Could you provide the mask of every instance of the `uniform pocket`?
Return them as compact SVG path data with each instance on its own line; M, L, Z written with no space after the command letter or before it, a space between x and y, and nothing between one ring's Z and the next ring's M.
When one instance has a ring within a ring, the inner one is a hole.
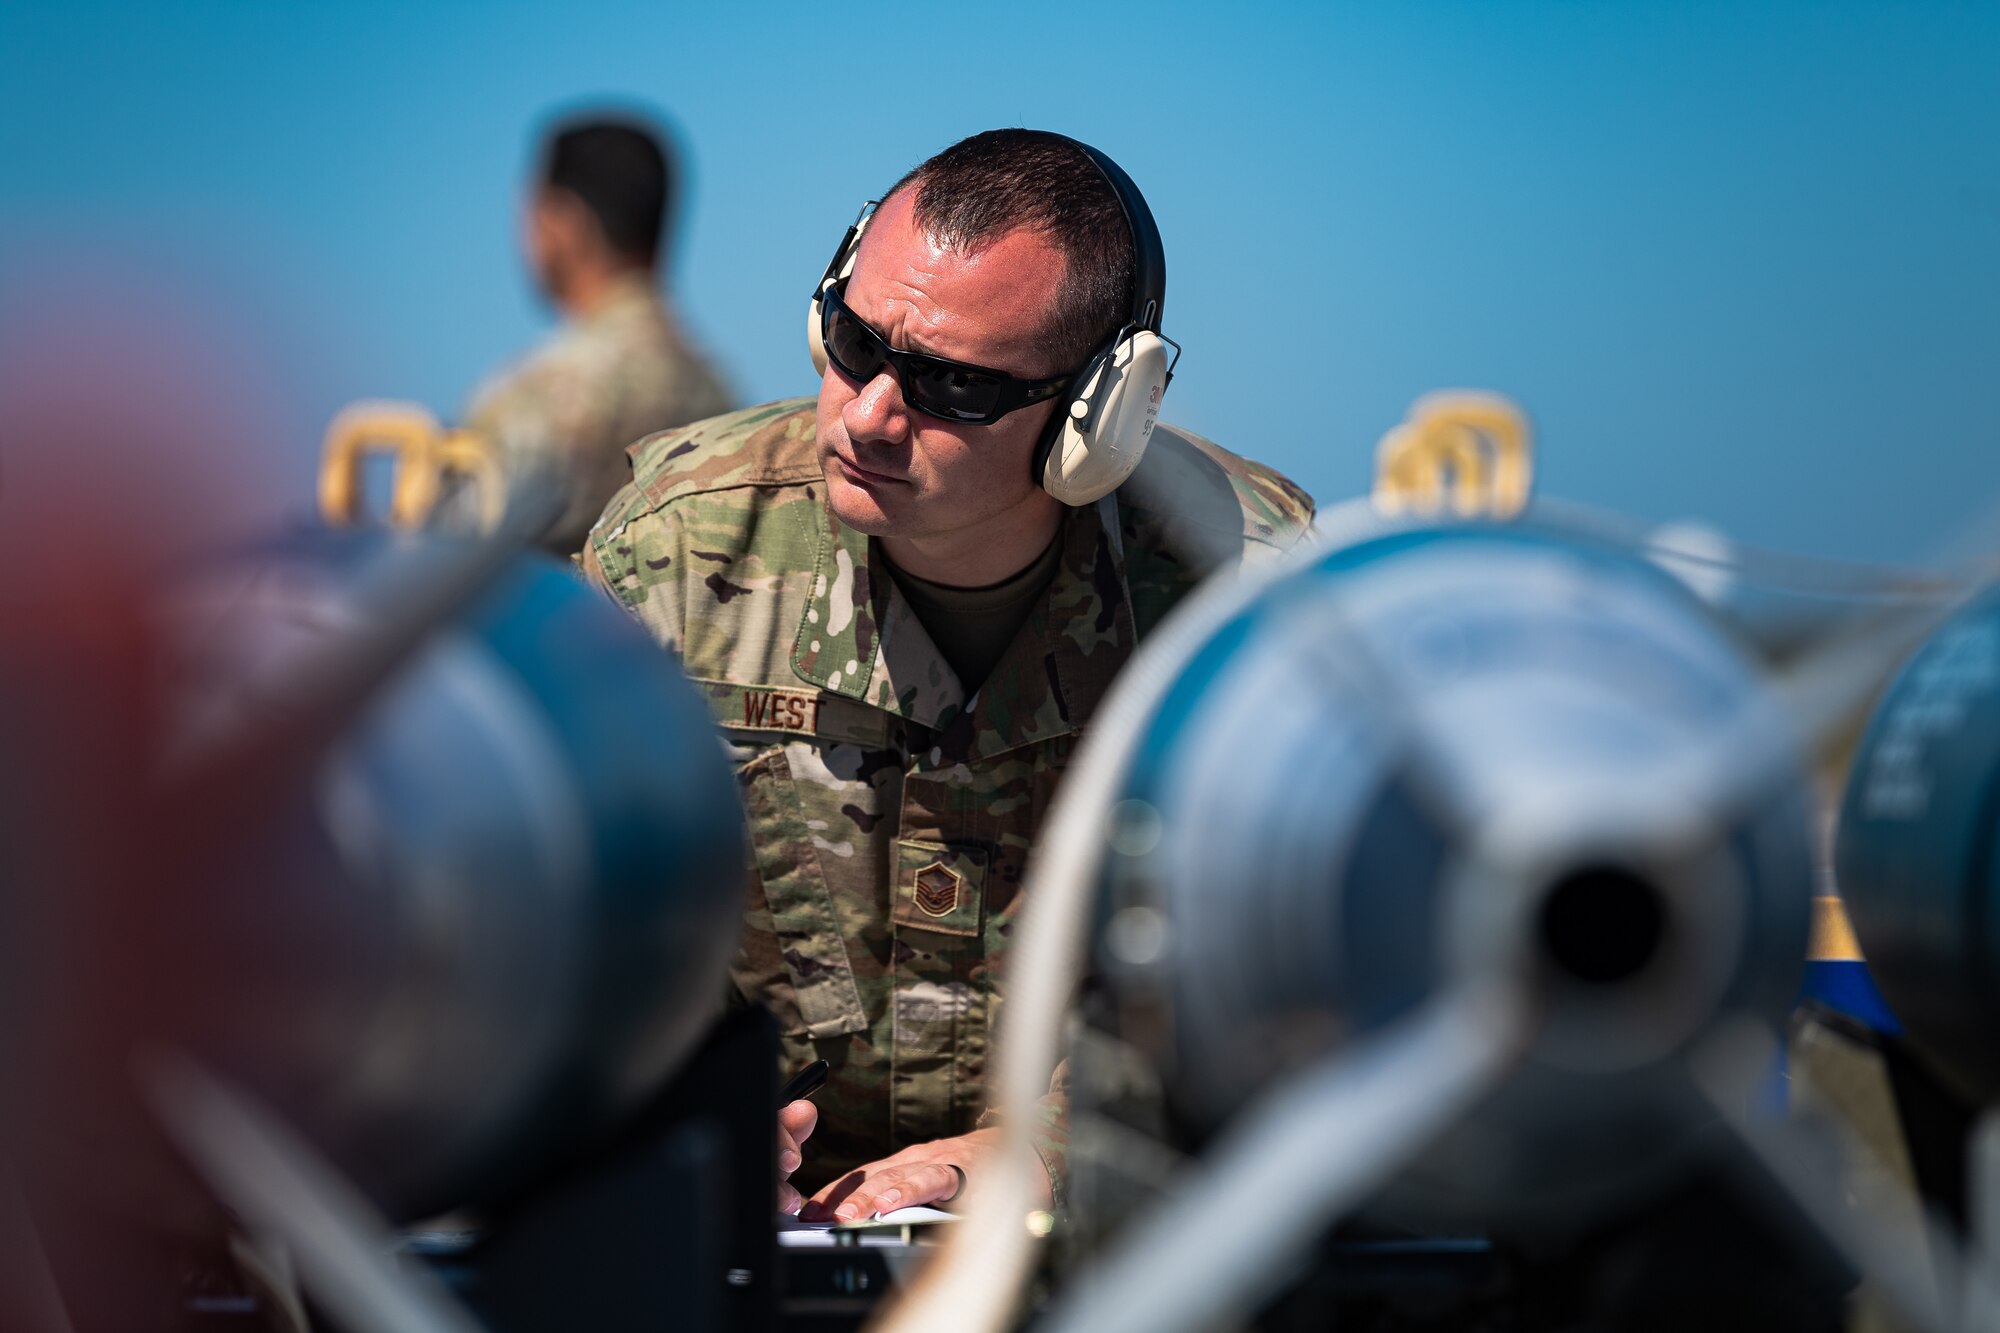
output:
M738 980L757 999L770 998L759 992L787 978L805 1034L818 1039L863 1031L867 1022L844 938L813 837L807 825L785 752L777 749L745 765L739 772L749 821L755 867L769 915L753 912L746 924L744 955L752 973ZM775 975L770 960L783 960L784 978Z
M901 840L897 847L897 884L892 913L896 925L948 935L975 938L980 935L989 849L975 844Z

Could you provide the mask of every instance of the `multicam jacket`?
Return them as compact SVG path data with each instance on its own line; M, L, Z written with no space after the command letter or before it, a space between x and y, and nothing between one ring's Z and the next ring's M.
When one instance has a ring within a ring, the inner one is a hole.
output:
M630 478L625 447L641 436L727 411L732 404L728 390L681 330L648 277L627 277L591 314L567 324L531 355L477 390L465 416L465 427L494 442L510 479L527 474L530 465L552 457L559 463L557 477L567 490L567 503L542 544L565 556L577 550L608 499Z
M755 843L743 941L731 973L742 998L767 1005L779 1019L789 1070L822 1055L834 1066L798 1185L805 1191L907 1145L971 1130L983 1111L1003 967L1031 846L1076 743L1136 644L1217 560L1267 557L1297 541L1312 518L1312 500L1282 476L1166 426L1156 429L1140 473L1114 496L1066 514L1061 567L998 666L969 700L864 535L839 524L824 505L812 399L750 409L651 437L632 447L634 481L617 495L586 543L581 565L671 649L708 700L735 757ZM1063 1171L1059 1131L1039 1142L1060 1190Z

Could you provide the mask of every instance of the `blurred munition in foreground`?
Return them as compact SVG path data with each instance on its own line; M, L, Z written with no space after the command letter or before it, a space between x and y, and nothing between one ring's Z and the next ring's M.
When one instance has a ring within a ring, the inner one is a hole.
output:
M1175 1122L1205 1136L1296 1062L1408 1019L1432 996L1465 984L1509 986L1533 1021L1520 1072L1486 1113L1486 1138L1503 1127L1513 1150L1453 1169L1449 1150L1426 1156L1426 1195L1440 1210L1486 1216L1527 1203L1543 1208L1624 1184L1664 1163L1659 1138L1614 1109L1650 1120L1661 1067L1731 1013L1780 1022L1797 983L1812 885L1805 790L1795 773L1776 773L1763 789L1734 793L1713 765L1733 733L1770 726L1754 674L1679 587L1645 564L1545 529L1473 526L1392 532L1322 555L1253 599L1194 656L1142 735L1110 839L1099 962L1122 1015L1128 994L1158 1021L1115 1024L1164 1072ZM1287 698L1288 726L1256 726L1265 699Z
M1918 1052L1957 1095L1975 1104L1991 1102L2000 1091L2000 592L1990 592L1956 616L1925 644L1882 699L1853 762L1840 819L1836 856L1838 884L1871 971Z
M458 1206L505 1203L560 1177L644 1113L710 1034L740 913L743 836L741 807L702 705L665 657L618 610L516 542L310 531L205 565L117 641L135 721L47 770L33 821L20 821L22 764L49 761L43 726L23 730L6 765L10 862L8 952L38 966L9 969L5 1124L73 1328L166 1327L195 1249L219 1222L205 1195L288 1238L309 1293L349 1328L442 1328L389 1266L371 1214L408 1221ZM89 705L97 644L17 636L4 660L9 716L62 718ZM99 847L77 833L110 810L124 835ZM42 659L68 664L66 680L22 674ZM162 1147L179 1147L200 1185Z
M1178 1208L1148 1209L1110 1244L1106 1269L1084 1273L1059 1328L1200 1327L1189 1302L1220 1318L1231 1282L1272 1281L1335 1219L1390 1186L1379 1212L1424 1226L1555 1231L1674 1179L1709 1112L1683 1061L1738 1017L1776 1028L1797 988L1812 889L1807 792L1796 770L1775 765L1749 790L1722 769L1740 736L1775 733L1754 673L1680 586L1641 561L1548 528L1477 526L1388 530L1315 556L1217 621L1140 730L1108 835L1094 964L1103 981L1100 1028L1077 1055L1080 1112L1079 1157L1099 1119L1203 1157L1198 1181L1177 1202L1214 1207L1290 1139L1286 1181L1297 1212L1267 1233L1251 1222L1187 1255L1176 1250ZM1094 1186L1106 1223L1141 1201L1113 1170L1078 1181L1079 1207ZM1112 1313L1134 1297L1116 1278L1149 1266L1177 1276L1139 1304L1166 1325ZM1177 1279L1189 1266L1232 1276L1198 1296ZM1258 725L1266 700L1287 699L1287 726ZM1268 1287L1237 1285L1238 1302L1268 1295Z
M518 1184L567 1139L609 1124L671 1075L712 1018L736 921L742 836L740 808L702 707L668 662L616 610L547 561L519 554L487 589L438 628L232 855L197 927L221 1001L195 1025L216 1060L282 1109L393 1216L419 1216ZM294 708L295 664L339 653L417 550L448 541L315 533L256 553L208 575L172 618L186 638L186 742L203 749L214 730L260 731Z

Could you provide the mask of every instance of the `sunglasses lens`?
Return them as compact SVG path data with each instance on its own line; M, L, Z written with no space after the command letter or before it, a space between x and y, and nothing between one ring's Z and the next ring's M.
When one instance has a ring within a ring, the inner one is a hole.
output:
M977 424L997 419L1006 391L1007 377L941 361L921 354L895 353L900 384L910 407L941 419ZM822 298L822 341L831 363L847 377L868 382L879 375L892 354L884 341L846 306L837 287Z
M922 359L913 359L905 373L904 384L913 406L949 420L977 422L989 419L998 405L1002 394L1002 382L998 378L965 368Z
M873 379L881 370L885 359L883 346L870 330L851 314L831 293L825 306L826 313L822 331L824 345L830 360L847 376L864 381Z

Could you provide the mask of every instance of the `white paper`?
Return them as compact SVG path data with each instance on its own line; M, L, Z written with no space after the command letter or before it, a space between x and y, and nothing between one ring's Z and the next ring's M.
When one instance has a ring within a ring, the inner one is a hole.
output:
M864 1247L901 1245L914 1234L908 1228L958 1221L954 1214L926 1206L914 1206L895 1210L885 1215L851 1223L828 1221L803 1221L795 1216L780 1215L777 1220L777 1242L783 1248L829 1248L844 1244L857 1244Z
M957 1215L936 1208L920 1205L893 1210L889 1213L853 1222L843 1222L832 1219L821 1221L805 1221L794 1215L780 1215L777 1220L779 1231L786 1232L845 1230L858 1230L957 1221Z

